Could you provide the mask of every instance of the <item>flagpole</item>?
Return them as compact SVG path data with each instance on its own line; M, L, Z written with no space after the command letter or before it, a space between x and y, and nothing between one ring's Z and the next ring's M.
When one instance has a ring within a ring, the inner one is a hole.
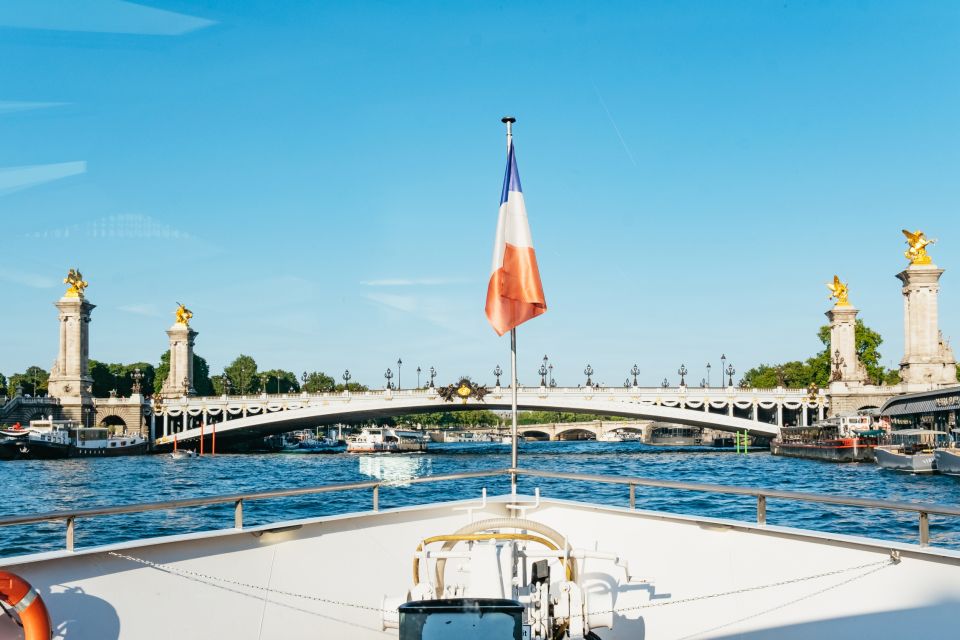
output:
M517 408L517 386L516 347L516 328L512 328L510 332L511 354L511 420L512 424L511 437L511 469L516 469L518 465L518 431ZM506 126L506 138L508 155L512 142L512 124L517 120L510 116L505 116L501 120ZM517 495L517 473L511 472L511 495Z

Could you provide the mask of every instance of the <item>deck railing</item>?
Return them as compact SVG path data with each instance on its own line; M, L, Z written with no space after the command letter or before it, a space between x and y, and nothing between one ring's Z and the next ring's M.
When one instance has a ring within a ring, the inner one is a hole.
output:
M844 496L796 492L771 489L675 481L649 478L546 471L519 468L491 470L459 473L404 479L402 484L421 484L479 478L510 476L567 480L623 485L629 487L629 507L636 510L636 487L640 486L709 493L750 496L756 499L756 524L762 526L766 524L767 499L775 499L914 513L918 515L919 546L928 546L930 542L929 527L929 515L960 517L960 507L933 503L914 503ZM243 506L245 502L267 499L369 489L372 493L371 511L379 511L379 492L381 487L397 486L397 481L372 481L341 483L291 489L282 489L250 493L203 497L147 503L0 517L0 527L23 525L62 520L66 523L66 550L74 551L75 524L77 519L224 504L234 504L234 528L243 529Z

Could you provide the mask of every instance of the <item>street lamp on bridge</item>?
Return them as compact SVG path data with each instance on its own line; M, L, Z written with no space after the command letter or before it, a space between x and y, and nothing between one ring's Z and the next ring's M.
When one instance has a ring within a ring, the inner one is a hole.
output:
M633 382L632 386L637 388L638 384L637 377L640 372L638 365L635 363L631 369L630 373L632 374L633 378Z
M304 370L301 377L302 381L302 383L301 390L302 392L306 393L306 386L308 378L308 373Z
M392 389L392 385L391 381L393 374L390 368L387 369L384 375L387 381L386 385L386 389L388 390Z
M628 388L630 387L630 383L629 376L627 379L626 377L623 386L624 388Z
M725 353L721 355L721 363L720 372L721 378L720 382L722 387L723 377L724 373L726 364L727 357L726 357Z
M431 366L429 371L430 373L430 389L434 388L434 379L436 375L436 371L434 367L435 366Z
M420 386L421 366L420 368L419 364L416 370L417 376L417 387L419 390Z
M131 390L131 394L140 394L142 390L141 382L144 376L139 368L135 368L131 376L133 382Z
M548 356L544 355L542 362L538 370L538 373L541 377L541 387L547 387L548 361Z
M401 388L401 378L400 378L402 363L402 359L398 358L397 364L398 370L397 375L398 379L398 383L397 388L399 391Z
M345 370L341 377L344 381L344 386L345 390L348 390L349 382L352 376L348 369L346 370Z
M734 385L732 378L736 371L731 364L727 366L726 372L728 376L728 386L731 387Z
M500 378L502 374L502 370L499 364L498 364L493 371L493 375L495 375L496 379L496 387L501 387ZM431 385L432 387L432 382Z
M591 377L594 373L593 368L588 364L584 370L584 375L588 376L587 377L586 384L587 387L591 387L593 386L592 382Z
M706 379L706 386L707 388L711 387L710 382L711 364L708 362L706 365L707 376ZM722 384L722 371L721 373L721 386Z
M667 378L665 377L661 383L661 388L665 389L669 387L669 383Z
M680 387L686 387L685 379L685 375L689 373L687 369L683 363L677 372L680 377Z
M552 363L548 366L549 374L549 385L552 389L553 388L557 386L557 384L553 376L553 371L554 365L553 367Z

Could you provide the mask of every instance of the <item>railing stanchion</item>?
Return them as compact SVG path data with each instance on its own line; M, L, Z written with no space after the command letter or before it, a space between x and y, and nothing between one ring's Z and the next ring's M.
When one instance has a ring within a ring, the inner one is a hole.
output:
M629 484L629 505L631 510L634 510L636 507L636 484Z
M235 501L234 514L235 528L239 529L243 529L243 500L242 498Z
M67 518L66 537L66 550L71 552L74 550L75 532L75 519L76 518L72 517Z
M757 495L757 525L765 525L766 521L766 496L762 495Z
M375 484L372 489L372 510L375 512L379 511L379 492L380 484Z
M929 517L927 512L920 511L919 516L919 526L920 546L929 546Z

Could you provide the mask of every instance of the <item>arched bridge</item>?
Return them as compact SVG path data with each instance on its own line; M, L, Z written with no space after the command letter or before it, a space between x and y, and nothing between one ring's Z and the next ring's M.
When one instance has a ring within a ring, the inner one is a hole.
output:
M495 387L481 403L475 400L446 402L432 389L389 390L352 393L203 397L184 397L153 406L150 415L151 435L156 445L162 448L172 445L174 435L183 443L214 434L220 441L237 441L323 425L428 412L484 409L509 410L511 401L510 388ZM813 417L823 419L827 400L823 392L811 397L803 390L774 389L644 388L521 388L517 389L519 409L612 415L730 431L746 431L754 436L774 437L782 424L808 424Z

